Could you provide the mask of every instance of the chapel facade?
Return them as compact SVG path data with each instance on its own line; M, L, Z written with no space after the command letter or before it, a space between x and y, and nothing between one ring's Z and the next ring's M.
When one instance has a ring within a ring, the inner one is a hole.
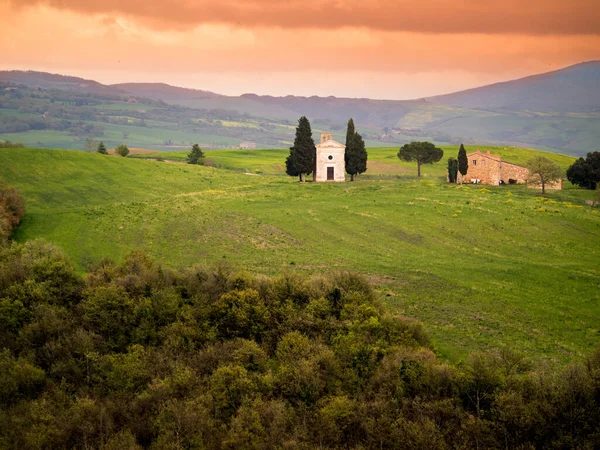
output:
M321 133L321 143L316 145L316 164L314 181L319 182L345 182L345 145L333 140L331 133Z

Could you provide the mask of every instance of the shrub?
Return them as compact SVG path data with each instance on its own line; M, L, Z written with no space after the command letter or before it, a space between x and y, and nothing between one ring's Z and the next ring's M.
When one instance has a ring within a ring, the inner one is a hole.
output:
M127 146L125 144L121 144L115 148L115 153L123 157L125 157L129 154L129 150Z

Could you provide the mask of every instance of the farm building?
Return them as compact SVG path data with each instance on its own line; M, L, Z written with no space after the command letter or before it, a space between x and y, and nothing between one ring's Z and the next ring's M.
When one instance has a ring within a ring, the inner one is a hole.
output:
M252 142L242 142L239 144L239 148L242 149L256 149L256 144Z
M316 145L316 164L314 181L319 182L331 181L336 182L345 182L345 145L333 140L331 133L321 133L321 143Z
M503 161L500 156L491 154L489 150L485 153L478 150L467 155L468 161L468 169L467 173L464 177L458 172L457 182L485 184L489 185L512 184L522 184L526 183L529 171L526 167L519 165ZM554 189L558 190L562 189L562 180L546 186L546 189ZM531 185L530 187L536 188L541 186Z

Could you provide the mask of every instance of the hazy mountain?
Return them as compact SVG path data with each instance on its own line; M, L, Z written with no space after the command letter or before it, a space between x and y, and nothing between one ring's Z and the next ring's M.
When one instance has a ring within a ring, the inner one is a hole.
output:
M431 97L427 100L435 103L466 108L489 109L499 109L545 111L600 111L600 61L592 61L578 64L562 69L542 74L490 85L450 94Z

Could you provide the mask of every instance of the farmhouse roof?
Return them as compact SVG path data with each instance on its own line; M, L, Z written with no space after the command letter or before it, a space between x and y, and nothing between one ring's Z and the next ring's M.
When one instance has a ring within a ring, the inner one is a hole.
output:
M471 156L483 157L510 165L520 167L526 168L525 166L513 163L506 161L502 161L501 156L497 155L492 155L488 149L486 153L481 152L479 148L476 152L473 152L467 155L468 158L473 157Z

